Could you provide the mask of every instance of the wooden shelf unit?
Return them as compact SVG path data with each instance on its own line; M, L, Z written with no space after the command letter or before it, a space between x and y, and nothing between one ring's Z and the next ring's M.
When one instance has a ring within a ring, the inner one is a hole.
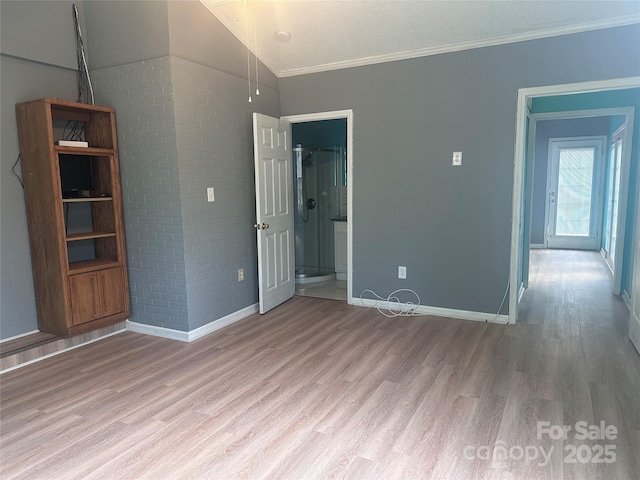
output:
M63 336L71 336L124 320L130 316L130 309L115 119L113 108L85 104L50 98L45 98L17 104L16 109L22 168L38 321L40 331ZM63 199L59 154L81 156L91 162L92 190L83 193L87 196ZM65 131L68 122L80 122L87 147L72 147L55 145ZM80 208L90 219L88 225L83 225L74 232L67 233L69 212ZM79 250L83 258L77 259Z

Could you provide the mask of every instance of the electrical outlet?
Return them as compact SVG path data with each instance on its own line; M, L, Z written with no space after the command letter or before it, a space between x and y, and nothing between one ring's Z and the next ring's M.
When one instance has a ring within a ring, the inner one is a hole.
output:
M398 266L398 278L401 279L406 279L407 270L406 266Z
M452 165L455 166L461 166L462 164L462 152L453 152L452 161Z
M245 269L241 268L239 269L238 270L238 282L240 282L244 281L244 270Z
M207 190L207 196L208 202L214 202L215 200L214 187L208 187Z

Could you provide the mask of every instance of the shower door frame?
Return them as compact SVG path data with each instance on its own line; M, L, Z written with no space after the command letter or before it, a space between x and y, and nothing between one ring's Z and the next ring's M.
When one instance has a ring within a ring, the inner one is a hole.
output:
M334 168L332 173L334 182L337 181L337 172L336 157L340 152L340 159L344 158L341 153L345 150L341 147L305 147L298 144L291 149L294 155L295 172L294 189L294 208L303 226L312 220L312 214L310 210L315 210L317 232L315 253L317 257L315 272L306 253L311 250L305 242L309 236L304 228L303 253L303 262L299 262L298 251L297 228L300 223L296 219L296 246L295 250L296 282L303 283L313 283L322 279L337 278L333 268L326 266L327 260L334 261L335 255L333 247L334 239L334 225L329 218L339 216L338 212L329 213L324 223L320 221L321 212L326 213L327 204L319 198L325 196L327 192L320 193L319 183L320 167L324 162L318 156L323 153L333 153ZM315 198L318 199L316 207L309 208L306 203L310 198L308 178L310 167L305 167L304 163L309 156L316 169L316 186ZM327 255L326 249L323 253L324 244L332 243L331 253ZM307 210L307 220L304 220L301 208ZM300 191L300 185L295 183L301 180L304 184ZM334 200L338 209L337 191ZM301 196L306 191L306 198L302 201ZM323 232L325 236L324 241L320 240ZM302 154L299 158L298 151ZM307 151L309 155L303 155ZM302 161L302 165L298 164Z
M347 159L347 266L347 304L353 304L353 230L353 180L354 176L353 161L353 109L341 110L282 116L281 118L291 123L303 123L326 120L346 119L347 139L346 153Z

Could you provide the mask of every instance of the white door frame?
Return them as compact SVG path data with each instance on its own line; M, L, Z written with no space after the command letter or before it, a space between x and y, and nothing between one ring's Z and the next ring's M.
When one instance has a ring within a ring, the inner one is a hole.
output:
M620 170L618 173L620 180L617 193L618 199L618 207L623 192L626 197L628 197L628 180L623 178L624 164L625 142L629 140L626 134L627 127L626 120L616 131L611 134L610 141L607 146L607 150L609 155L609 162L613 163L615 161L611 156L611 145L616 139L620 139L622 147L620 165ZM616 268L615 259L614 261L613 270L609 262L611 252L601 247L601 252L615 277ZM606 225L603 225L603 244L605 236L609 237L608 232L606 230ZM605 189L605 202L603 206L608 210L608 199L606 196L606 186ZM618 242L616 242L616 247L613 253L614 253L614 259L618 253ZM616 226L616 239L619 231L618 225ZM617 216L619 221L620 208L618 208ZM608 247L610 247L610 238L607 238ZM629 146L629 154L630 156L631 146Z
M347 300L348 304L353 304L353 198L353 181L354 177L353 158L353 109L344 110L330 111L313 113L282 116L281 118L293 124L325 120L346 119L347 137L347 146L346 150L347 160L347 266Z
M519 276L519 261L522 254L519 247L519 241L523 220L521 214L525 160L526 156L525 147L525 139L527 134L526 121L528 104L534 97L540 97L623 89L640 87L640 77L625 78L599 81L525 88L519 89L517 94L516 127L514 154L511 243L510 258L510 277L512 285L509 296L509 322L514 324L517 320L517 314L519 286L513 287ZM536 117L540 118L546 114L550 118L557 118L558 113L534 114L531 119L535 122ZM576 118L581 115L574 115L581 112L565 112L569 118ZM640 194L635 205L640 210ZM633 109L629 108L631 112L630 119L633 120ZM632 131L633 125L628 125L628 132ZM626 214L626 200L624 213ZM629 151L632 146L628 144Z
M591 211L592 217L596 208L596 215L595 235L596 249L600 251L600 247L602 240L602 223L604 211L604 205L605 169L607 162L607 135L597 135L595 136L567 137L555 137L549 139L547 162L546 196L545 203L545 219L544 223L545 227L544 247L548 249L549 237L550 219L553 207L550 198L550 192L555 181L552 175L553 159L553 150L554 144L565 142L583 141L588 142L600 142L600 151L599 159L594 157L594 170L593 174L597 183L597 192L592 192L592 199L597 195L597 203L591 207Z

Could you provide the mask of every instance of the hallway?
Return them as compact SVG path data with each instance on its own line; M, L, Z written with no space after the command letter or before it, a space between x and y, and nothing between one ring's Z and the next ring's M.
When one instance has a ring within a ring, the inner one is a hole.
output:
M627 333L629 312L621 297L612 294L612 276L600 252L588 251L541 249L533 249L531 253L529 286L525 292L520 306L518 322L548 327L552 330L576 331L580 329L583 333L603 333L598 330L604 329L616 334L619 348L628 342Z
M572 425L581 420L595 425L602 421L617 427L618 435L615 442L619 462L622 452L636 452L640 441L640 410L638 406L638 393L640 389L640 357L628 338L629 311L621 298L611 293L612 276L599 251L532 250L529 287L525 292L521 303L517 329L524 329L526 341L518 369L540 379L538 387L542 397L562 401L563 425ZM581 472L587 478L598 477L606 466L584 465L573 472ZM594 442L603 445L608 442L599 440ZM621 478L628 478L620 472Z

